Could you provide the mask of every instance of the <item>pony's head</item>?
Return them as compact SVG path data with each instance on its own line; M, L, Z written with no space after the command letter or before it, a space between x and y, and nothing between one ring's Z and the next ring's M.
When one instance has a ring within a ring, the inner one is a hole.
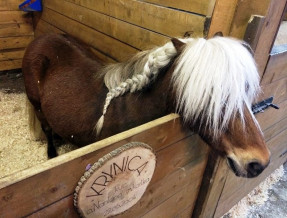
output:
M216 37L208 40L202 39L194 39L183 42L177 39L172 40L173 44L178 52L178 57L174 64L174 71L172 77L172 83L174 88L177 112L182 115L184 122L200 135L209 145L227 157L227 161L229 166L237 176L248 177L254 177L260 174L267 166L269 162L270 153L264 141L263 134L251 110L251 105L260 90L259 85L259 77L253 57L240 41L230 38Z

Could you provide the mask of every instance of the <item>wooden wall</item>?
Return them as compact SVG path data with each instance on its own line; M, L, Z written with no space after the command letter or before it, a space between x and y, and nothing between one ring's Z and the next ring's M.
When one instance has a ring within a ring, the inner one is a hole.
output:
M43 13L39 15L35 30L36 36L46 33L53 32L65 32L81 39L91 46L94 52L105 61L123 61L140 50L145 50L164 43L171 37L183 37L187 35L199 36L203 36L207 29L206 22L208 23L208 17L215 0L204 0L202 4L197 1L188 9L196 12L197 14L175 8L170 8L167 6L173 6L171 1L153 1L125 0L121 1L115 0L100 0L96 1L90 0L66 0L62 1L52 0L46 0L43 2L44 8ZM188 1L182 1L178 8L183 7Z
M31 15L24 12L18 10L18 5L24 1L21 0L11 0L7 1L0 1L0 71L21 68L22 59L24 51L28 44L32 41L34 37L34 33L32 25L32 19Z

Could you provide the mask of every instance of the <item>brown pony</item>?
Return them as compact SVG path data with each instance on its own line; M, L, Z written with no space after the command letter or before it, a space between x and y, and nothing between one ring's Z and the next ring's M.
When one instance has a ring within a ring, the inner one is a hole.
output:
M227 156L229 166L237 176L252 177L259 175L268 164L270 154L264 142L263 135L251 110L251 104L259 90L259 80L253 57L239 40L221 37L216 37L208 40L202 39L173 39L161 47L140 53L126 62L113 64L103 67L84 44L67 35L60 35L52 34L40 37L33 41L27 49L23 61L23 72L27 95L35 110L36 116L40 121L48 142L48 154L49 158L57 156L53 140L54 136L58 136L78 146L83 146L147 122L173 112L180 114L186 126L199 134L209 145Z

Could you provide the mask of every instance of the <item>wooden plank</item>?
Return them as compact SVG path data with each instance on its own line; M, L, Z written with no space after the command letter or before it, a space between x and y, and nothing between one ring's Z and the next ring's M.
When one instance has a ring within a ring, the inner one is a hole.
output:
M0 25L4 23L20 23L27 22L31 23L32 16L29 13L21 11L0 11Z
M145 193L137 204L123 214L116 216L119 217L136 217L140 216L164 201L168 198L172 196L179 191L189 183L198 183L198 180L202 180L200 176L205 168L206 160L205 156L202 156L182 168L178 168L174 173L168 174L163 178L159 181L149 185ZM77 213L74 209L73 202L73 195L69 195L69 196L41 210L34 213L29 217L63 217L64 214L66 218L67 217L78 217Z
M96 5L93 0L65 0L85 7L95 11L101 13L111 16L124 21L162 34L167 36L174 37L183 37L186 32L193 32L193 36L198 37L203 37L205 18L206 17L168 8L161 7L156 5L150 4L141 1L121 0L123 1L113 0L109 0L108 2L104 0L98 0Z
M193 195L197 196L196 184L201 183L202 177L206 163L207 156L206 154L194 160L190 163L186 165L176 169L173 173L168 173L158 181L152 180L153 184L149 186L147 190L140 201L131 209L119 216L123 218L128 217L135 217L142 216L160 205L175 194L185 188L187 184L193 184L194 186L189 188L193 190ZM190 197L190 204L193 203L192 196L186 196L187 198ZM178 206L177 211L181 210L186 207L180 208ZM167 164L162 164L162 166Z
M26 49L12 49L14 50L9 50L1 51L0 54L0 61L5 61L10 60L19 59L23 58L25 50Z
M52 25L41 19L40 19L37 24L35 31L35 35L36 37L40 36L44 34L53 33L58 33L62 34L66 33ZM115 61L114 59L110 58L111 57L105 55L99 51L90 47L91 50L95 55L98 59L100 61L103 63L114 63Z
M27 23L8 23L4 24L1 24L0 27L0 36L2 37L19 36L32 36L34 32L33 33L33 28L31 24Z
M285 77L287 77L287 50L284 52L271 54L265 71L264 75L262 79L261 84L268 84L281 79Z
M35 37L38 37L44 34L54 33L58 33L61 34L65 33L65 32L45 21L42 19L40 19L35 27Z
M243 40L249 44L253 51L255 51L258 44L258 42L263 26L265 18L264 16L254 15L253 14L248 22L246 30L244 35Z
M274 103L275 101L277 105L278 104L286 100L287 100L287 77L284 78L268 84L262 86L263 91L259 99L261 99L263 100L271 96L274 96Z
M227 176L228 171L230 170L227 166L225 158L219 157L216 153L211 152L208 159L207 166L205 170L203 178L198 197L196 201L195 208L191 216L195 218L198 217L204 218L209 217L213 217L217 207L217 203L220 196L224 187Z
M12 11L15 10L13 11L20 9L18 8L19 4L20 4L24 1L22 0L11 0L7 1L0 1L0 11L5 11L9 10L7 11L12 10Z
M194 204L190 205L182 211L175 216L175 217L180 218L189 218L193 215L192 214L194 207L194 205L192 205Z
M12 60L0 61L0 71L6 70L17 69L22 67L22 59L17 59L19 60Z
M16 37L5 37L1 38L0 36L0 51L2 50L16 48L26 48L30 42L34 39L34 36L18 36Z
M119 41L106 35L79 23L64 16L50 9L45 8L42 15L42 19L47 22L61 30L67 33L80 39L89 45L96 49L101 51L105 54L109 54L113 58L120 61L126 60L128 56L129 56L138 52L138 50Z
M258 41L258 44L254 57L256 61L258 68L259 73L261 78L263 77L263 74L267 64L269 57L270 52L279 27L282 15L287 2L286 0L271 0L269 6L268 12L265 18L264 24Z
M281 120L277 123L270 127L264 131L264 138L266 141L270 141L269 140L277 135L286 129L287 125L287 117Z
M189 176L193 176L194 179L191 180L183 187L184 188L169 198L161 204L156 206L156 207L142 216L143 218L158 217L175 217L176 214L184 208L185 208L196 200L198 192L200 187L201 181L201 179L203 175L203 169L200 170L202 171L195 172L190 174ZM198 174L199 178L197 178L196 174L197 176Z
M210 7L211 9L213 5L214 6L215 1L211 0L180 0L176 1L172 0L144 0L144 2L148 2L153 3L157 5L175 8L203 15L207 16L210 15Z
M132 141L138 141L146 143L153 147L156 152L170 145L191 134L190 131L186 131L181 125L180 119L176 119L178 115L169 115L135 128L90 145L76 150L60 156L26 170L21 171L8 177L5 177L0 180L0 196L2 196L0 200L0 214L14 216L23 216L37 210L45 207L73 193L75 187L85 168L89 163L93 163L103 156L121 145L125 144ZM17 206L18 202L22 202L21 207ZM156 137L151 133L158 132ZM200 142L195 139L194 143ZM205 149L199 144L198 147ZM28 191L23 192L24 189Z
M222 32L224 36L228 36L229 35L232 23L238 0L229 0L231 1L223 0L217 0L215 4L215 7L213 13L210 27L208 33L208 38L209 38L213 37L215 33L220 32Z
M264 113L260 113L256 114L256 118L258 121L260 126L263 131L270 127L271 126L277 123L281 120L287 117L286 110L287 112L287 101L285 101L280 103L277 105L281 108L278 110L271 108L267 109ZM275 102L274 102L275 104L277 103Z
M73 204L74 203L73 199L73 195L71 195L43 209L31 214L25 217L33 218L46 217L56 217L60 218L64 217L69 218L79 218L79 215L76 210Z
M45 2L45 6L50 9L51 9L80 23L90 27L98 31L117 39L134 47L141 50L146 50L146 49L161 45L168 41L170 37L167 37L149 30L131 24L114 18L91 10L81 6L69 2L63 1L51 0Z
M235 11L230 31L230 36L238 38L243 39L244 34L245 34L248 23L252 15L258 15L265 16L267 13L268 7L270 3L270 0L260 0L262 1L254 0L241 0L237 2L237 4L236 11Z
M271 151L271 158L272 160L269 166L264 170L262 174L255 178L251 179L246 179L237 177L230 172L229 171L225 186L220 199L218 205L215 215L215 217L219 217L223 215L234 205L251 191L258 185L269 175L286 161L286 155L280 155L286 150L287 142L287 129L286 129L267 143Z

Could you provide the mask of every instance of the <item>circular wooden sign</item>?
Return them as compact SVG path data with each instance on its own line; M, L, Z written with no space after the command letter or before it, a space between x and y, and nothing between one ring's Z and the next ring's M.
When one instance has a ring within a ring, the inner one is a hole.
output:
M150 147L142 143L134 142L125 145L113 151L102 158L87 170L80 180L74 194L74 203L82 217L108 217L122 213L137 203L144 193L153 175L156 163L156 158Z

